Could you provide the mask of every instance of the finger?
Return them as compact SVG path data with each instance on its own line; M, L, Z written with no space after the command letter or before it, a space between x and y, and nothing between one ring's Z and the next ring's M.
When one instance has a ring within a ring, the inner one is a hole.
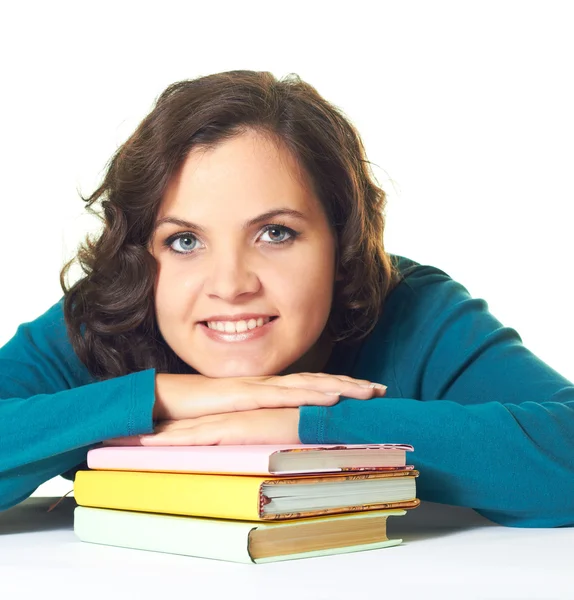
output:
M306 405L331 406L337 403L341 395L337 392L324 392L313 390L293 387L248 385L236 395L233 411L254 410L264 408L277 408L296 407Z
M219 420L212 420L206 419L193 428L172 433L162 438L156 439L152 443L159 445L199 445L203 446L214 445L270 444L275 443L270 437L269 427L260 427L261 421L249 418L248 413L242 412L242 414L232 413ZM263 411L254 411L255 414Z
M278 408L297 407L305 405L331 406L337 403L340 398L340 394L333 392L324 392L313 390L292 387L270 386L248 385L237 394L233 403L232 411L239 411L254 410L264 408Z
M345 382L357 385L364 388L371 388L382 395L386 392L387 386L378 382L365 379L354 378L346 375L334 375L323 373L305 373L304 375L312 377L319 377L325 379L338 379Z
M216 413L194 418L177 420L161 421L154 427L154 434L181 429L196 427L205 422L218 421L223 419L227 413Z
M350 376L339 374L332 374L320 372L306 372L301 374L309 377L328 378L336 378L345 381L352 382L363 385L374 383L367 379L355 378Z
M140 440L140 436L127 436L125 437L121 437L104 440L102 443L103 446L140 446L141 444Z
M141 445L146 446L184 446L207 445L214 445L219 443L218 428L213 426L198 426L194 427L173 430L155 434L141 436Z
M286 375L271 378L265 382L261 381L251 382L255 385L267 386L272 385L282 387L301 388L324 392L338 392L342 395L358 399L368 399L383 396L386 392L386 386L381 384L371 383L365 380L356 380L349 378L345 378L330 376L323 377L305 373ZM363 381L366 383L359 383L359 381Z
M337 385L341 382L352 384L362 387L378 389L386 389L385 385L365 379L359 379L344 375L335 375L323 373L312 373L305 372L301 373L295 373L283 376L277 376L269 377L259 383L295 387L304 387L308 386L313 389L323 389L323 387L314 387L317 386L323 386L330 382Z

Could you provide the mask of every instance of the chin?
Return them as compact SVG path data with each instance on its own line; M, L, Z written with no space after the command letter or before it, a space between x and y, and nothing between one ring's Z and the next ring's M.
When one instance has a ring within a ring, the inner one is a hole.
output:
M261 365L248 365L240 366L238 365L226 367L220 364L221 365L207 366L192 366L199 374L213 378L249 377L273 376L279 373L281 369L270 369L262 368Z
M292 352L286 352L287 348L281 355L251 356L244 355L243 360L239 357L227 357L207 356L204 352L203 361L192 360L193 356L185 356L183 352L178 354L182 360L199 374L212 378L255 377L274 376L288 373L293 366L298 366L301 359L297 360L297 354ZM185 354L191 354L188 347Z

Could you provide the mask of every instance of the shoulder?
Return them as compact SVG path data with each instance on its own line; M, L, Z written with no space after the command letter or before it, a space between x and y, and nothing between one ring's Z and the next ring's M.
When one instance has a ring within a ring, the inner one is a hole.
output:
M68 340L63 307L64 299L62 298L47 309L44 313L32 320L23 323L18 327L16 337L24 335L29 340L41 343L44 341L52 343L57 341L64 342Z
M432 345L432 341L444 329L443 325L457 319L456 313L462 309L462 313L470 314L469 304L474 304L474 309L484 310L476 304L484 301L473 301L466 288L451 278L446 272L435 266L423 264L404 256L389 254L390 260L399 276L398 282L384 300L378 320L369 334L357 344L342 344L335 355L343 357L335 362L336 369L345 364L350 369L353 364L360 372L360 376L366 378L377 375L380 363L394 365L398 352L406 352L412 362L425 346ZM378 376L391 377L388 372Z
M438 267L418 263L405 257L395 256L393 260L401 274L402 279L387 298L377 329L392 340L397 354L401 349L412 361L417 356L441 355L445 359L463 351L469 354L476 352L502 338L508 340L521 341L517 333L505 327L489 310L488 303L482 298L474 298L465 286Z
M471 298L470 293L462 284L455 280L445 271L435 266L417 262L409 258L398 255L390 255L391 260L400 276L399 282L387 298L387 305L395 304L403 306L407 302L411 307L416 307L421 310L436 308L437 304L442 305Z
M394 255L392 260L400 274L400 281L387 297L381 311L381 314L373 333L379 339L384 338L413 352L415 348L420 352L424 346L431 347L446 335L454 338L465 335L464 330L492 330L502 325L489 313L487 301L480 298L473 298L465 286L451 277L447 272L433 265L422 264L406 257Z
M420 399L437 399L443 397L447 385L474 363L480 378L491 367L483 361L478 363L475 357L484 355L487 348L503 342L516 345L520 340L516 332L506 329L488 310L488 305L483 299L473 298L467 289L439 267L419 263L406 257L392 255L392 260L402 279L386 298L378 321L360 351L356 367L369 374L391 382L391 392L401 397Z
M7 344L11 344L20 337L24 336L30 340L43 336L49 333L60 335L65 329L65 323L63 305L64 299L63 297L38 316L23 322L18 325L15 335Z
M399 255L391 254L390 257L392 263L401 276L402 283L411 290L424 287L438 282L453 281L448 273L436 266L417 262L410 258Z
M21 370L23 365L27 365L35 371L41 371L45 373L58 373L73 386L88 383L91 379L86 369L77 357L69 337L64 316L64 299L62 298L35 319L20 324L15 334L0 350L0 361L6 370L10 364L14 368Z

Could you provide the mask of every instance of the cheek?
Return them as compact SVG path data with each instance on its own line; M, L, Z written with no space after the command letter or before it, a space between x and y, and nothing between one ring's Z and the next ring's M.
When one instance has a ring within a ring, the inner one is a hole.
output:
M155 299L156 313L158 324L167 323L185 313L186 309L193 295L194 283L188 269L183 269L180 265L165 264L158 264L158 268L155 286Z
M283 289L282 300L285 306L288 306L292 316L310 324L324 324L328 316L331 307L333 290L334 270L333 264L329 257L328 251L322 254L308 255L299 268L284 276L282 288ZM309 256L315 256L315 260L309 260Z

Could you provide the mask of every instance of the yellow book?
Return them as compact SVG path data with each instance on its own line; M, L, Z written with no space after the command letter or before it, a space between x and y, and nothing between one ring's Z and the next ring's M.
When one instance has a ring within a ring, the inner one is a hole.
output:
M77 472L74 487L75 501L82 506L179 515L198 516L250 521L276 520L379 509L415 508L420 502L416 498L415 479L417 470L344 474L322 476L282 477L119 471L88 470Z

